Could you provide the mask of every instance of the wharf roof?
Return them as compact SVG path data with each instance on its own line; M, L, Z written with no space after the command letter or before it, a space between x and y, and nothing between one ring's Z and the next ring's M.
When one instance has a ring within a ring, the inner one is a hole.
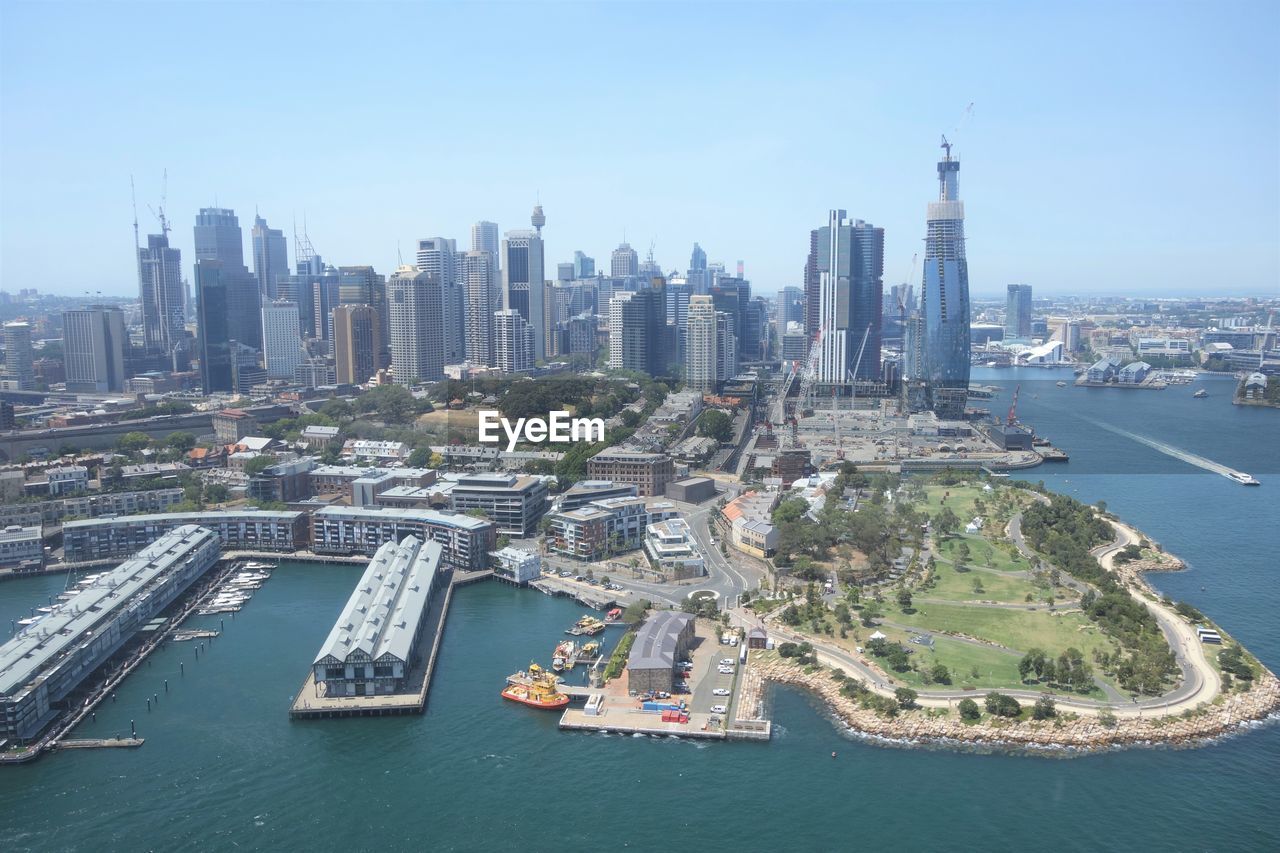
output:
M442 547L439 543L408 536L401 543L389 542L380 547L373 557L314 661L317 665L330 657L344 663L352 654L361 653L372 662L389 655L407 664L410 658L413 641L426 609L441 560Z

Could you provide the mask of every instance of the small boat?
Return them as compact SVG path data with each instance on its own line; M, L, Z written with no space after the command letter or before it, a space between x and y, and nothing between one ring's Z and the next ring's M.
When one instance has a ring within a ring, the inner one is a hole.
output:
M568 661L575 651L575 643L569 639L558 644L553 652L552 665L552 669L558 672L563 670Z
M1206 398L1209 395L1206 389L1201 388L1195 392L1192 396L1198 399Z
M544 709L558 709L568 705L570 701L568 696L558 691L556 677L551 673L547 672L536 664L531 664L528 674L520 673L508 679L509 683L500 693L503 698L529 706Z
M1061 380L1056 382L1056 386L1061 388L1062 387L1067 387L1067 383Z
M1246 473L1235 471L1231 471L1225 475L1236 482L1248 486L1258 486L1261 484L1257 479Z

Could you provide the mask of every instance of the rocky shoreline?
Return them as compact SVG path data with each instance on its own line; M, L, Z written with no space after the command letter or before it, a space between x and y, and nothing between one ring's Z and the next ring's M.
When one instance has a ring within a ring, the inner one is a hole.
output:
M986 715L979 722L967 724L951 714L931 716L927 708L905 711L891 718L861 707L858 701L840 693L841 683L832 678L829 668L809 673L793 663L778 660L761 663L756 671L764 681L803 689L822 699L837 718L859 733L895 740L926 741L991 746L995 745L1096 750L1145 745L1197 745L1229 733L1250 722L1263 720L1280 710L1280 681L1266 669L1250 691L1231 694L1189 716L1141 717L1117 716L1114 726L1103 725L1094 715L1076 715L1065 712L1055 719L1040 721L1008 721ZM980 704L987 691L974 691L973 699Z

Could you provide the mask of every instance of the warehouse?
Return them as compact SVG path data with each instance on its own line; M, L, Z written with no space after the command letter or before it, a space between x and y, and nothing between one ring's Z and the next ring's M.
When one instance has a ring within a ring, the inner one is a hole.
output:
M674 666L690 649L694 635L694 617L690 614L673 611L659 611L649 616L639 629L628 658L627 668L629 689L638 692L651 691L670 691L674 682Z
M170 532L56 607L47 615L22 630L0 648L0 740L32 741L58 714L57 707L82 681L134 636L138 629L169 605L219 560L219 538L212 530L186 524Z
M442 548L439 543L408 536L401 543L387 542L376 552L312 664L317 697L380 695L399 692L416 661L415 649L431 597L441 579Z

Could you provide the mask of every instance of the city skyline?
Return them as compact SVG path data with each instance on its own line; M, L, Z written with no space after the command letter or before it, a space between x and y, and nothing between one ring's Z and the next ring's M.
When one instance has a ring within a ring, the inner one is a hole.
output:
M580 250L601 262L625 236L643 260L652 241L662 269L684 269L695 241L731 271L741 259L757 294L800 284L808 231L834 206L885 228L885 287L904 280L923 241L914 200L929 190L916 164L935 155L940 134L953 135L978 215L969 224L969 238L983 247L971 272L973 296L1000 296L1009 282L1029 282L1042 295L1115 291L1150 294L1273 294L1280 276L1276 112L1245 106L1276 101L1276 60L1265 53L1266 7L1186 8L1151 17L1138 7L1114 9L1098 29L1099 6L1066 21L1006 4L953 5L952 36L967 55L1001 54L950 75L944 58L908 50L927 8L806 6L806 16L762 4L722 17L713 6L682 9L682 27L765 59L718 72L708 57L654 40L663 25L630 7L506 8L494 40L465 64L494 90L523 70L527 52L504 51L516 38L609 31L654 51L643 72L613 69L585 82L578 72L615 49L603 40L577 39L570 56L540 56L535 73L565 93L556 110L581 117L563 128L538 101L507 104L506 113L548 128L515 141L493 131L503 111L477 115L446 140L391 151L378 138L313 132L338 122L415 124L407 92L440 81L395 55L353 77L309 58L256 51L266 64L253 78L326 95L277 115L278 133L264 136L256 120L224 122L217 138L159 130L195 126L199 110L252 119L273 109L238 71L212 81L184 59L208 40L260 37L237 6L195 28L192 10L178 8L162 20L115 3L108 11L87 7L70 24L33 5L9 6L3 44L5 101L0 288L35 281L65 232L98 261L92 282L45 285L67 293L136 294L128 181L135 176L142 235L160 231L146 207L160 202L162 173L169 170L167 210L173 223L188 223L201 207L232 207L247 231L252 209L290 237L295 219L332 264L369 264L389 274L426 233L463 242L473 221L494 220L502 232L525 227L531 205L540 200L554 223L545 247L548 271ZM856 68L836 72L831 85L859 83L858 109L834 120L848 142L835 170L800 116L812 105L823 45L854 22L876 37ZM478 14L464 7L372 6L355 18L327 8L308 19L318 35L337 34L369 47L426 13L442 27L464 26ZM636 133L612 134L609 146L586 146L583 134L612 122L605 109L620 90ZM1213 241L1185 241L1170 232L1168 221L1213 222ZM1086 220L1096 226L1089 252L1058 238ZM170 234L190 280L195 252L181 226ZM1077 64L1081 45L1105 58L1133 51L1131 62ZM1054 25L1034 41L1012 37L1037 21ZM135 111L131 93L143 91L164 110ZM51 38L71 60L58 69L48 64ZM162 55L120 63L144 43ZM1177 174L1177 192L1160 192L1157 176ZM196 78L212 89L198 104L190 96ZM691 92L667 83L681 76L701 80ZM76 101L75 119L46 106ZM700 124L708 133L683 135L673 128ZM112 67L99 75L82 73L89 64ZM113 132L122 119L134 123L130 134ZM99 46L114 39L110 64ZM1233 50L1201 50L1206 40Z

